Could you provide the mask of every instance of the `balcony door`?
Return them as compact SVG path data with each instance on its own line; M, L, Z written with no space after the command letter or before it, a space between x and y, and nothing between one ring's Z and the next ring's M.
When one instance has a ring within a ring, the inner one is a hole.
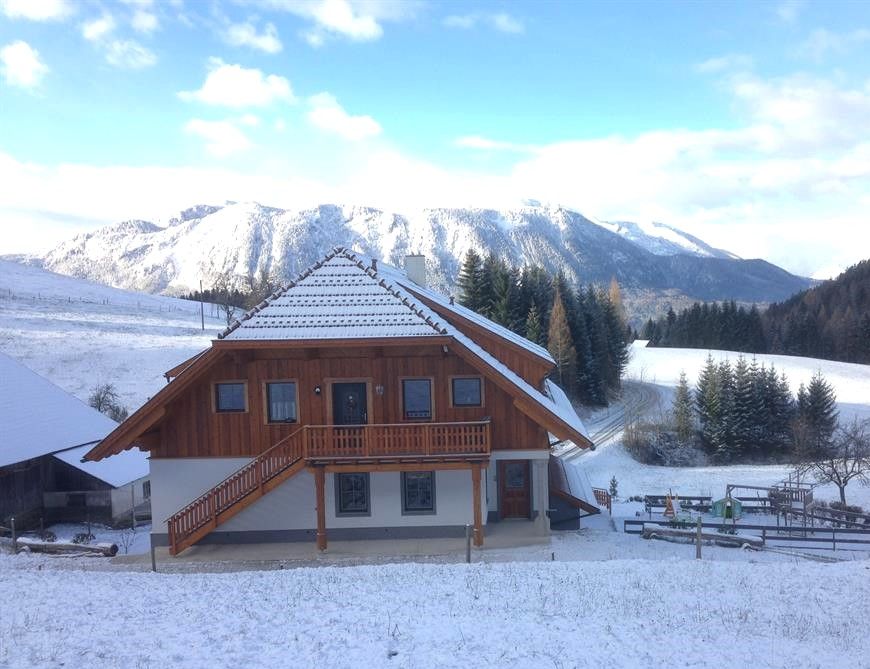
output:
M332 382L332 389L333 425L362 425L368 423L367 392L366 382Z

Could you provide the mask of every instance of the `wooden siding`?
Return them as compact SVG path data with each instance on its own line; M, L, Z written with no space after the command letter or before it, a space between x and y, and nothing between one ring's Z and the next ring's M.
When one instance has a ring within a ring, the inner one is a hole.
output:
M330 424L331 400L329 380L370 379L368 417L369 424L411 423L402 419L400 378L428 377L433 379L433 422L475 421L489 416L492 421L492 449L548 449L547 432L517 409L511 396L484 377L484 407L451 407L449 382L452 376L480 376L479 372L459 357L437 346L383 347L284 349L257 349L240 355L233 352L218 361L185 392L168 404L166 416L161 422L159 446L155 445L152 454L157 457L252 457L261 453L302 426ZM274 379L297 379L298 422L289 424L267 424L263 383ZM212 408L213 384L225 380L247 380L248 412L216 414ZM374 391L377 385L384 385L383 396ZM320 386L321 394L315 394L315 386Z

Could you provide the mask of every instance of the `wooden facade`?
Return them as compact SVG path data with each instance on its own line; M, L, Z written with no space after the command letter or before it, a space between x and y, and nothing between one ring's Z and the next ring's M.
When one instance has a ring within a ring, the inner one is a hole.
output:
M490 418L492 448L508 450L547 449L549 445L546 431L514 406L514 398L463 359L441 345L290 349L277 346L242 353L229 352L193 383L189 390L166 406L166 415L158 429L151 451L155 457L255 457L300 427L335 424L331 415L331 383L341 381L359 381L367 383L369 408L368 423L372 425L393 425L421 423L403 418L401 380L407 378L428 378L432 380L432 423L464 423ZM284 380L297 383L298 421L287 424L266 422L265 383ZM246 385L247 411L238 413L217 413L213 401L215 383L243 381ZM450 389L453 377L480 377L483 387L483 405L479 407L457 407L452 405Z

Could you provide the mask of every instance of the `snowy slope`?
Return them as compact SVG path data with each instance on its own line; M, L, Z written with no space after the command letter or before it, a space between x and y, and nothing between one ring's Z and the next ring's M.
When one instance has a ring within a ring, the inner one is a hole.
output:
M727 483L768 486L787 478L791 468L787 465L738 465L685 468L643 465L634 460L623 448L618 433L615 438L599 447L595 452L577 451L566 456L566 464L580 468L595 486L605 488L613 475L617 478L621 497L648 494L663 494L669 490L684 494L723 496ZM836 391L841 421L870 419L870 366L780 355L756 355L758 362L786 374L793 392L820 370ZM660 399L645 407L644 414L656 419L670 409L673 389L678 384L680 371L685 371L690 384L694 384L709 352L717 361L728 359L735 362L739 354L734 352L683 349L645 348L645 342L635 342L631 350L631 358L626 377L635 381L653 385ZM870 488L855 482L847 488L847 500L870 509ZM817 489L816 498L830 500L838 499L837 489L830 484ZM594 436L598 422L606 422L608 410L585 419ZM619 405L611 409L618 413Z
M810 282L762 261L747 261L717 255L699 240L694 248L687 242L668 255L657 254L621 234L566 209L540 206L501 210L471 209L432 209L399 213L358 206L322 205L311 209L283 210L248 202L216 207L198 206L170 219L164 227L136 220L111 226L70 239L35 261L58 273L87 278L118 287L156 293L176 294L198 288L200 279L209 287L221 276L229 276L242 291L265 275L284 282L337 246L344 246L400 267L407 253L427 254L432 285L447 289L453 287L463 255L472 247L484 254L492 251L515 265L540 264L552 272L561 270L573 281L608 283L614 275L626 290L671 291L697 299L732 299L763 302L782 299L808 286ZM684 242L690 238L667 229Z
M592 219L596 223L615 233L620 235L656 255L668 255L687 254L702 257L733 259L739 258L735 254L710 246L698 238L682 231L672 226L657 222L645 222L641 223L620 221L616 222L606 222Z
M114 383L123 403L131 410L139 406L165 383L162 373L208 346L223 324L212 305L206 305L205 332L200 329L199 305L185 300L125 291L6 261L0 261L0 350L85 402L92 389L101 383Z

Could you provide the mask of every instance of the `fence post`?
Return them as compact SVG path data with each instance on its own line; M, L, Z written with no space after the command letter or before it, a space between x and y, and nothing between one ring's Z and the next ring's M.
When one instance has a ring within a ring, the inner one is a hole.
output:
M836 527L832 527L832 536L833 550L836 551Z
M150 548L150 552L152 572L157 572L156 562L155 549L153 542L152 541Z
M466 524L465 528L466 548L466 563L471 563L471 536L472 536L470 524Z
M702 519L699 514L697 521L697 530L696 553L696 559L701 560L702 525Z
M12 544L13 554L17 554L17 537L15 523L15 518L11 516L10 520L11 530Z

